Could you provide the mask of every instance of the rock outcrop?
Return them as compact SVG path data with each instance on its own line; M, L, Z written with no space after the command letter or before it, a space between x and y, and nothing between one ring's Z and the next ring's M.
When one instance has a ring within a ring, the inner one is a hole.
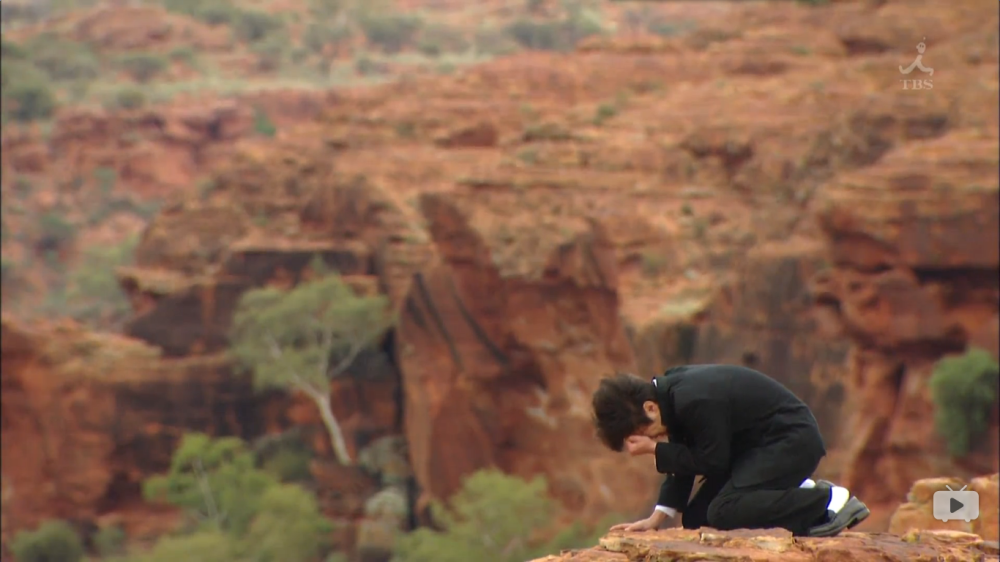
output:
M840 177L824 189L818 201L820 225L826 235L833 267L815 279L813 298L829 317L838 319L842 333L853 341L845 392L853 397L847 414L843 472L844 484L872 503L898 501L916 480L947 473L966 478L998 470L999 409L994 408L989 432L968 458L953 460L945 453L945 442L933 428L934 408L928 388L934 364L945 355L963 352L968 345L980 345L999 357L996 337L1000 300L1000 206L996 171L1000 165L997 137L970 131L913 143L891 152L870 168Z
M599 547L542 558L532 562L678 562L682 561L749 562L906 562L943 560L969 562L997 561L1000 551L996 541L986 541L976 535L952 531L934 531L914 532L901 537L892 535L846 532L834 538L794 538L785 530L721 532L709 529L695 530L670 530L642 533L612 533L601 539Z
M903 534L916 529L932 529L952 530L976 534L988 540L1000 541L1000 474L975 478L970 481L965 481L955 478L935 478L919 480L912 487L907 496L907 501L897 509L890 520L889 531L898 534ZM969 522L962 520L941 521L933 517L933 497L936 492L947 491L949 487L953 490L964 490L976 492L979 496L980 514L979 518Z

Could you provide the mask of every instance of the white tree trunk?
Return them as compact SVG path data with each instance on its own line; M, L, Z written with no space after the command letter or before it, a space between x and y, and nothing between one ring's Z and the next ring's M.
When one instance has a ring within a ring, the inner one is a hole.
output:
M341 428L333 413L329 396L324 394L317 394L309 393L318 407L321 417L328 432L333 450L340 463L345 466L351 466L353 462L348 451Z

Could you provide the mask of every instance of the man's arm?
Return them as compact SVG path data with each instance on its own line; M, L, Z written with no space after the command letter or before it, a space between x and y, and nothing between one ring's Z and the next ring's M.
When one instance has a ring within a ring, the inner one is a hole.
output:
M678 415L691 438L684 440L692 446L675 443L658 442L655 447L655 459L657 472L688 476L713 474L727 471L730 467L730 439L731 433L728 408L719 402L710 400L700 400L685 406Z
M662 513L669 517L674 517L679 512L684 511L693 488L695 475L684 475L680 476L671 474L666 478L661 486L655 511Z

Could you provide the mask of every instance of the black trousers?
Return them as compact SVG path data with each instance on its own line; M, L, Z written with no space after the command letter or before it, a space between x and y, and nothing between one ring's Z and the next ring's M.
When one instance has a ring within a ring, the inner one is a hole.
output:
M801 537L826 514L830 499L830 490L822 488L800 488L801 483L812 475L813 470L806 471L792 471L769 482L749 487L738 488L734 486L728 475L705 477L701 487L682 512L682 527L689 529L711 527L719 530L784 528Z

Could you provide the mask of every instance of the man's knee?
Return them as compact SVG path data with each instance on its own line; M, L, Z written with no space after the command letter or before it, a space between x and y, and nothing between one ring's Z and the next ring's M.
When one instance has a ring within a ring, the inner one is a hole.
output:
M719 497L712 501L707 510L707 524L711 527L720 530L732 530L746 527L745 522L740 520L739 513L734 507L733 502L727 498Z

